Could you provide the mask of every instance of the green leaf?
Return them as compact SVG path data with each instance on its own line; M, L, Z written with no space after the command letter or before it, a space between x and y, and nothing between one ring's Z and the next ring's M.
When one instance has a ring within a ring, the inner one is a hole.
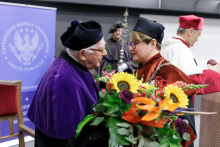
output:
M190 135L189 134L185 132L182 137L183 137L184 140L190 141Z
M129 137L125 137L127 140L133 144L136 144L137 142L137 138L134 138L132 134L130 134Z
M163 143L161 144L166 143L170 141L166 138L163 138L160 143L160 144Z
M122 123L126 121L123 121L123 120L111 117L108 122L109 126L109 135L110 133L109 142L109 146L113 146L121 144L122 145L127 146L125 145L130 145L129 141L125 138L126 137L119 134L118 135L118 131L119 127L115 125L118 123Z
M149 138L150 137L148 133L146 131L142 131L141 133L144 138Z
M111 69L111 65L108 65L106 69L107 71L108 69L110 73Z
M172 121L176 121L178 117L176 116L172 116L171 119L172 117Z
M79 123L77 127L75 138L77 138L77 137L80 133L84 126L91 120L95 118L95 116L93 115L87 115L82 122Z
M118 110L117 113L119 116L121 118L123 114L123 111L122 110Z
M138 123L137 127L139 131L142 131L143 129L143 127L139 124Z
M109 127L108 123L106 123L105 126L107 129Z
M138 147L143 147L145 142L145 141L142 137L138 145Z
M99 94L100 98L105 98L106 96L106 94L104 92L100 91Z
M97 75L96 78L100 78L100 75Z
M117 95L117 92L114 90L110 90L112 91L109 91L105 94L110 95Z
M166 130L166 135L168 138L172 138L175 132L176 131L170 128L164 128L165 132Z
M169 147L177 147L177 145L173 143L168 144L171 146Z
M157 133L156 129L154 127L150 126L149 127L149 131L153 133Z
M174 140L175 139L179 139L178 138L176 135L173 135Z
M116 126L127 128L131 126L130 124L126 123L117 123Z
M94 108L94 112L104 112L106 107L105 106L101 104L97 104Z
M116 105L112 106L114 107L108 107L108 111L107 109L106 113L113 113L118 111L119 109L120 108Z
M184 119L183 121L187 123L188 124L189 124L188 120Z
M166 119L163 115L162 119L166 121Z
M156 117L156 124L160 118L159 116L157 119Z
M163 137L166 132L165 130L161 128L157 128L157 132L159 136L159 137Z
M113 101L115 102L111 101L106 101L102 103L104 106L110 107L114 107L116 105L120 104L121 101L120 100L118 101Z
M138 135L138 139L139 141L143 138L142 137L141 135Z
M118 114L116 113L103 113L106 115L114 117L118 117Z
M174 139L176 138L170 138L170 139L172 143L179 144L182 140L182 138Z
M128 132L128 130L124 128L119 128L118 130L118 134L122 135L126 135Z
M164 142L166 143L160 143L159 147L168 147L169 146L169 142Z
M124 111L128 111L132 106L132 103L127 104L127 103L122 102L121 105L120 109Z
M120 100L119 96L118 98L117 95L108 95L108 100L111 101L116 101Z
M150 92L150 94L153 98L155 101L155 96L153 92Z
M90 125L92 125L96 126L100 124L104 119L104 117L96 117L92 122Z
M149 143L150 147L159 147L160 144L157 142L151 142Z
M93 106L103 101L103 98L100 98L97 102L93 104L90 108L93 108Z

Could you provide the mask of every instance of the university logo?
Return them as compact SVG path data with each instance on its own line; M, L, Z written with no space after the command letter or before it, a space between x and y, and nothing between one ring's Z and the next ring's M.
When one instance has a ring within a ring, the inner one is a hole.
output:
M34 24L29 22L21 22L14 25L7 30L3 38L2 43L2 53L4 56L5 60L7 60L8 65L15 69L15 70L29 72L27 71L32 71L38 68L45 62L45 58L47 58L47 54L49 53L49 41L47 36L40 26Z

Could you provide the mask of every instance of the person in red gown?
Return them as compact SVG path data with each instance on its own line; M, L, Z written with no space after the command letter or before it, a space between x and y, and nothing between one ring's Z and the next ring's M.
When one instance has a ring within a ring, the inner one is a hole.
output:
M167 84L171 84L177 81L182 81L188 84L192 84L192 82L185 73L184 73L176 67L162 57L160 53L161 45L164 35L164 29L165 29L163 25L145 18L139 17L138 21L133 30L130 34L130 41L129 45L130 45L129 49L132 53L134 62L135 61L141 64L136 74L138 79L143 78L144 82L150 82L159 76L163 79L167 81ZM189 122L189 126L187 131L190 135L190 141L182 141L181 143L183 147L187 147L188 146L193 147L193 142L196 138L195 123L194 116L181 116L182 119L187 119ZM199 92L196 90L190 90L184 93L189 97L189 103L188 107L193 109L192 95L193 95Z

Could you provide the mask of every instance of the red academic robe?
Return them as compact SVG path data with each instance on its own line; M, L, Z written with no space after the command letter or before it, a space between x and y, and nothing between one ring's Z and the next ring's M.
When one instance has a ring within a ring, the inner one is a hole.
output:
M212 70L208 69L207 70L203 70L203 73L201 74L190 75L189 77L194 84L205 85L205 84L209 84L209 86L204 88L198 89L201 91L196 95L202 95L218 92L220 92L220 74L219 74L216 72Z

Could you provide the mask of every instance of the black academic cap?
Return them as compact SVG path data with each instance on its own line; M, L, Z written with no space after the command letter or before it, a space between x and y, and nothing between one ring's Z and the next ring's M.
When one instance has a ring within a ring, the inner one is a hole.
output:
M157 42L161 44L164 36L164 31L165 27L161 24L156 22L157 21L153 21L142 17L139 17L139 18L133 30L133 31L137 31L147 35L152 38L156 40Z
M123 28L121 21L116 21L110 28L108 32L108 33L112 33L116 28Z
M101 25L95 21L90 21L82 23L80 23L76 20L75 20L73 21L72 21L71 25L64 34L60 37L63 45L73 50L79 50L84 49L91 46L95 44L101 40L103 36Z

